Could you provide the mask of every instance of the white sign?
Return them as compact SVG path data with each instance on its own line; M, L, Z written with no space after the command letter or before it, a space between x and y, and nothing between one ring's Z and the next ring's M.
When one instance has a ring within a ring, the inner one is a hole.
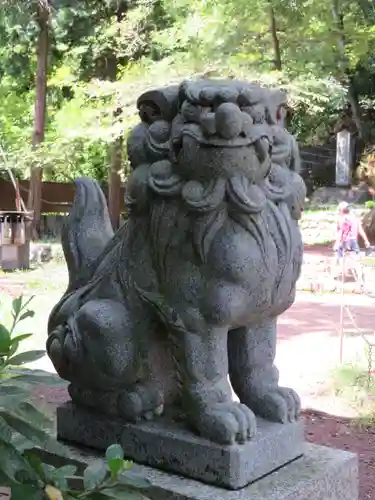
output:
M336 186L345 187L349 186L351 183L351 175L352 153L352 139L351 134L348 130L343 130L337 134L336 162L336 169L335 182Z

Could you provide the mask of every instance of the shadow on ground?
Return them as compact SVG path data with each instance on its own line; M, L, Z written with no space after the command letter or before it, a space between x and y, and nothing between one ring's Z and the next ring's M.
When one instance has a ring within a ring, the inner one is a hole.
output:
M341 312L340 295L332 296L315 295L306 293L298 296L294 305L278 319L278 340L287 340L302 334L311 334L315 332L324 333L330 336L340 336L340 316ZM352 315L359 330L360 329L374 331L374 323L375 301L371 304L368 298L368 304L359 304L364 299L360 296L345 296L344 303ZM349 317L347 311L344 311L344 330L350 330L350 335L355 335L355 327Z

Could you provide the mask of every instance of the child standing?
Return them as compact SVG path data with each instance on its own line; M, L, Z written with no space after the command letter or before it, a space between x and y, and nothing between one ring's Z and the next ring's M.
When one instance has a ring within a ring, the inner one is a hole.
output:
M359 219L351 212L349 204L346 202L341 202L338 207L339 215L337 226L337 233L334 248L337 252L339 259L343 256L343 251L353 251L358 255L360 251L358 240L359 235L363 238L366 248L369 248L370 244Z

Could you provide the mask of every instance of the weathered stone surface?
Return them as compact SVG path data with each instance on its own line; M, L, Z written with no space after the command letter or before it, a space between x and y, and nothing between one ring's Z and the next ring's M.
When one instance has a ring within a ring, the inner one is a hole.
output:
M104 195L96 182L87 178L78 179L76 196L62 239L69 272L69 285L66 293L54 309L49 319L47 351L59 375L70 381L69 394L76 405L127 421L151 420L176 407L182 412L186 429L222 446L251 442L257 432L257 416L287 426L300 418L300 399L292 388L279 386L278 372L275 366L277 317L293 304L302 262L303 246L298 225L307 190L299 173L300 163L298 146L293 136L284 128L283 115L286 99L283 93L245 82L213 80L197 80L145 93L137 102L141 122L128 137L128 155L133 171L127 186L126 202L129 209L129 220L114 236ZM191 467L186 461L181 463L181 470ZM232 387L239 401L233 401ZM93 446L97 437L91 434Z
M258 433L253 439L242 445L220 446L205 439L194 436L180 423L159 419L152 422L144 422L138 425L126 423L86 411L68 403L57 410L57 432L60 439L78 443L104 450L113 443L118 442L123 446L126 457L139 463L143 463L212 484L232 489L241 488L302 455L304 445L303 440L304 436L303 425L301 421L284 425L257 419Z
M353 454L342 451L307 444L303 457L241 490L234 492L227 492L191 481L164 475L154 470L148 472L147 477L151 480L152 484L159 487L159 491L150 494L149 498L153 500L303 500L358 500L358 470L357 457Z
M144 491L145 496L151 500L358 500L358 460L356 455L348 452L305 443L303 456L278 470L262 478L241 490L231 491L204 484L195 480L187 479L149 467L135 464L133 471L151 482L152 487ZM86 465L97 459L98 455L90 450L80 449L74 446L68 446L68 456L74 463ZM44 454L43 458L46 462L56 466L62 466L66 461L48 454Z

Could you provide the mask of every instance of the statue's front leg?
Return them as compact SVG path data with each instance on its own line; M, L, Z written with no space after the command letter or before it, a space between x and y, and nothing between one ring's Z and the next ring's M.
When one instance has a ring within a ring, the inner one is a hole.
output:
M274 364L276 349L276 335L277 331L276 318L272 318L249 328L240 328L229 332L228 348L230 377L233 388L241 401L252 409L255 414L270 420L284 423L294 421L299 418L300 410L300 400L298 395L292 388L279 387L279 373Z
M256 422L255 417L251 410L243 404L233 402L231 389L228 379L227 328L211 328L207 326L201 333L186 332L179 335L181 372L183 380L183 399L187 418L191 425L198 431L201 436L222 444L230 444L236 442L243 443L252 437L256 430Z

